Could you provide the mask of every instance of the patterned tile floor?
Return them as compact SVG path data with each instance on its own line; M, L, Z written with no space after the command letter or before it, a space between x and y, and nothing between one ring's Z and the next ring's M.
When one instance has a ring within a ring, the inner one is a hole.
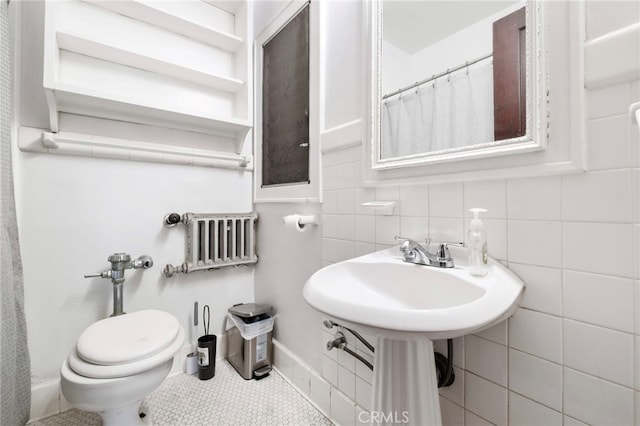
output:
M216 376L208 381L198 381L197 375L191 376L180 374L170 377L154 392L145 401L150 410L154 426L211 425L273 426L288 425L296 426L309 425L333 425L330 421L325 417L275 371L262 380L244 380L225 360L216 362ZM33 423L32 426L100 426L102 422L98 415L74 409Z

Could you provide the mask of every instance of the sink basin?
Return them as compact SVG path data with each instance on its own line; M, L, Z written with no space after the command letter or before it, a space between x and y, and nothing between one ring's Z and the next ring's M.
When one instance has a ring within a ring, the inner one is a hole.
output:
M516 310L524 288L523 282L498 262L489 258L489 271L485 277L474 277L469 274L466 265L466 249L450 247L457 267L441 268L412 264L403 261L398 246L328 266L316 272L305 284L303 292L304 298L312 307L345 326L366 332L376 337L371 408L372 423L393 425L396 418L401 418L404 425L442 425L433 344L434 339L453 338L482 330L503 321Z
M489 273L484 277L473 277L467 271L464 257L467 250L451 248L452 254L457 251L456 268L438 268L404 262L397 246L367 255L331 265L316 272L306 283L303 294L307 302L313 307L326 315L361 328L375 335L390 335L409 332L423 333L429 339L452 338L482 330L500 322L513 313L521 296L524 286L516 276L498 262L489 259Z

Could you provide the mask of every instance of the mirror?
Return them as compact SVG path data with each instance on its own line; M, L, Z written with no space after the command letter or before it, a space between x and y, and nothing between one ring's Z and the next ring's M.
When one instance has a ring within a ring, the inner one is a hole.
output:
M482 1L380 0L372 3L373 57L372 168L383 169L413 166L544 150L546 146L546 135L542 128L542 110L544 83L544 59L540 22L544 12L540 4L518 0Z

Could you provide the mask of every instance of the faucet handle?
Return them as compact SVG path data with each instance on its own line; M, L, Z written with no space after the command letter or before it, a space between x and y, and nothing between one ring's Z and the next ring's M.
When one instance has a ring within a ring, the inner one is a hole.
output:
M447 241L443 242L439 242L440 245L451 246L455 246L464 247L464 242L454 242Z
M438 245L437 256L439 260L447 260L451 259L451 255L448 248L450 246L459 246L463 247L465 243L461 242L438 242Z
M395 235L394 238L397 241L408 241L411 239L409 238L404 237L397 235Z
M400 251L404 253L410 250L410 245L412 240L410 238L406 238L395 234L394 239L397 241L401 241L400 247Z
M420 245L410 238L405 238L397 235L393 237L395 240L402 241L400 245L399 249L403 256L406 261L416 258L417 255L415 251L416 247Z
M96 273L84 274L84 278L96 278L94 277L103 278L111 278L111 270L107 270L109 271L105 271L98 273Z

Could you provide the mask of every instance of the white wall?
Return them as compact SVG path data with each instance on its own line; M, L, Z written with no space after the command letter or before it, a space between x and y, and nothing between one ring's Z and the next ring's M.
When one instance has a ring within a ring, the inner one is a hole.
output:
M302 233L285 229L282 219L285 215L296 213L321 216L321 204L261 203L256 205L256 210L259 214L258 239L259 244L258 249L259 259L255 273L255 299L257 303L271 304L278 315L274 335L283 345L317 371L321 369L322 350L315 344L321 337L321 316L306 303L302 295L303 286L308 278L321 267L322 249L321 232L319 227L308 226L306 231Z
M123 251L135 256L150 254L156 262L152 269L144 271L126 271L124 309L130 312L147 308L162 309L176 316L191 336L189 325L194 300L211 306L211 331L219 335L222 331L222 320L227 308L235 303L253 301L253 268L233 268L216 272L201 272L165 280L160 273L166 263L179 264L185 260L184 228L165 229L162 225L164 214L171 212L251 212L251 174L226 170L67 156L23 153L14 149L16 195L24 271L26 306L33 385L58 379L60 366L84 328L111 313L112 285L108 279L83 279L83 274L108 269L107 255ZM42 4L37 2L21 2L26 11L22 27L19 100L21 105L18 123L47 129L48 120L42 87Z
M419 238L429 235L437 239L462 240L470 219L467 208L479 206L489 208L485 221L488 230L490 255L504 262L526 282L527 288L519 311L511 319L487 331L454 340L456 381L452 387L441 391L444 424L580 424L634 424L640 414L637 404L640 397L640 275L640 136L627 115L630 103L640 101L640 82L636 80L587 92L585 106L587 112L586 135L589 152L589 172L578 175L422 186L366 188L361 185L361 149L357 147L324 154L323 262L329 264L393 245L393 234ZM615 30L638 22L640 6L632 2L588 2L586 9L587 41L612 34ZM327 352L323 359L323 376L356 403L341 424L355 424L363 396L370 392L365 375L350 369ZM374 199L400 202L393 216L378 216L361 208L359 203ZM357 55L358 41L342 39L327 46L327 54L344 49ZM345 96L327 96L327 111L343 101ZM326 79L346 79L344 71L327 74ZM334 41L340 39L339 28L332 28ZM443 352L442 341L437 346Z
M410 71L412 56L397 48L393 45L383 40L383 52L382 89L384 94L392 92L408 85L411 75ZM426 78L423 76L420 80Z
M492 34L493 22L524 6L521 2L510 6L501 11L491 15L426 47L412 55L408 55L386 41L383 50L385 72L389 69L388 73L383 75L383 92L388 93L445 71L449 68L456 67L491 53L493 49L492 40ZM486 64L491 60L479 62L479 65Z
M297 213L321 216L321 203L256 203L255 208L259 215L258 230L258 249L259 261L256 267L255 280L255 298L257 303L270 303L278 315L273 336L297 356L303 359L312 368L319 372L322 352L313 343L320 339L321 331L316 325L322 323L318 313L306 304L302 296L302 289L306 281L321 265L321 235L318 227L309 226L305 232L301 233L285 229L282 218L287 215ZM289 2L261 1L256 3L254 32L258 37L262 32Z
M324 2L324 17L321 31L323 54L323 68L321 72L323 79L325 104L321 119L322 127L320 132L326 132L345 123L361 118L361 112L363 97L362 75L364 58L360 47L353 49L352 41L361 40L362 35L363 15L360 1L351 1ZM332 48L340 45L339 49Z

